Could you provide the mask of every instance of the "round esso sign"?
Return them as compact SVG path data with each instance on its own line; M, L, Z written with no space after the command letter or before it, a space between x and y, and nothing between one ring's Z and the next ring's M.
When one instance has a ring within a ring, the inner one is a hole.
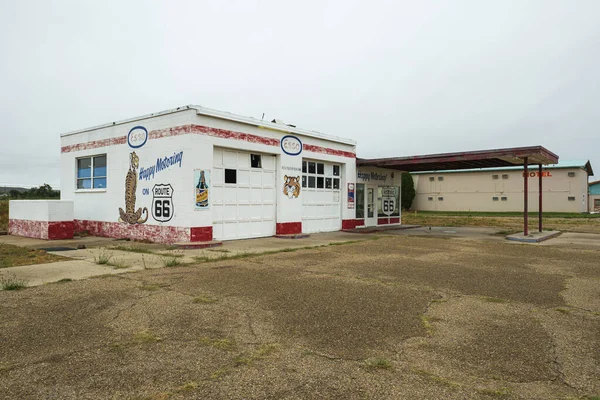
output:
M127 136L127 140L128 144L131 148L139 148L143 146L146 142L148 138L148 132L146 128L142 126L134 126L129 132Z
M293 156L299 155L302 151L302 142L296 136L286 135L281 140L281 147L284 153Z

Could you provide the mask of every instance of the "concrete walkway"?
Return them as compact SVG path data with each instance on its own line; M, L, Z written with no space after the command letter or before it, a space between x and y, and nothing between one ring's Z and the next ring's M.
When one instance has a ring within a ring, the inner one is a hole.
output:
M118 274L142 270L189 264L234 257L243 257L250 254L271 253L311 247L326 246L335 243L370 240L378 236L371 234L357 234L342 232L312 234L309 238L298 239L264 238L229 241L224 242L223 246L215 248L175 250L166 245L132 242L107 238L88 237L77 239L51 241L13 236L0 236L0 243L40 249L48 249L49 253L70 258L70 260L51 263L4 268L0 270L0 276L13 276L19 279L25 279L30 287L66 279L77 280L110 274ZM52 251L51 248L73 248L73 250ZM86 249L75 249L83 244Z

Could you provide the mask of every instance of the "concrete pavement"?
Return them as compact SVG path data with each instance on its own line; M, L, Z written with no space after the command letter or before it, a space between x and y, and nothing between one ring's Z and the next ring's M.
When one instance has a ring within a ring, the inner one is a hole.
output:
M264 238L230 241L223 242L223 246L217 248L174 250L168 245L151 244L95 237L86 237L77 239L50 241L6 235L0 237L0 243L40 249L63 248L73 248L74 250L49 251L49 253L71 258L71 260L45 264L30 265L0 269L0 276L4 275L27 280L29 286L36 286L65 279L77 280L110 274L119 274L143 270L229 258L237 258L260 253L272 253L297 249L323 246L350 241L361 241L370 240L378 236L371 234L355 234L343 232L312 234L309 238L298 239ZM86 249L76 249L78 245L85 245ZM100 264L100 259L105 262Z

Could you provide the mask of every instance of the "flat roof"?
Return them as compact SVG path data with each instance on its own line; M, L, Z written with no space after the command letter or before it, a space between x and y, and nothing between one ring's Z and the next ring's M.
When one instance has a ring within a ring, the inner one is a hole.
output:
M552 165L548 165L544 168L551 169L557 169L572 168L585 169L589 175L593 175L593 171L589 160L570 160L560 161L556 164ZM522 170L525 168L521 165L519 166L484 168L486 169L480 168L471 169L451 170L426 171L412 172L417 175L421 174L436 173L448 173L471 172L501 171Z
M218 110L208 108L197 105L187 105L176 108L162 111L122 120L112 122L87 128L69 132L59 135L62 137L68 136L122 124L126 124L138 121L193 109L198 114L231 121L266 129L286 133L291 133L351 145L356 145L356 141L315 131L302 129L289 124L266 121Z
M558 163L558 156L541 146L531 146L529 147L522 147L447 153L402 157L367 159L357 158L357 167L364 167L368 166L400 170L408 172L429 171L475 169L505 167L523 165L526 156L529 164L539 164L546 165Z

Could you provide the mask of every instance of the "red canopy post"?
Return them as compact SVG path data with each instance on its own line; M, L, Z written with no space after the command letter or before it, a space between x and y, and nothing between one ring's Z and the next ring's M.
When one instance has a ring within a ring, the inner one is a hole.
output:
M528 175L529 177L528 168L528 157L524 157L524 236L528 236Z
M542 178L543 174L542 173L542 164L538 164L539 170L538 172L539 176L539 214L538 219L539 231L541 234L543 230L542 217L542 187L543 189Z

